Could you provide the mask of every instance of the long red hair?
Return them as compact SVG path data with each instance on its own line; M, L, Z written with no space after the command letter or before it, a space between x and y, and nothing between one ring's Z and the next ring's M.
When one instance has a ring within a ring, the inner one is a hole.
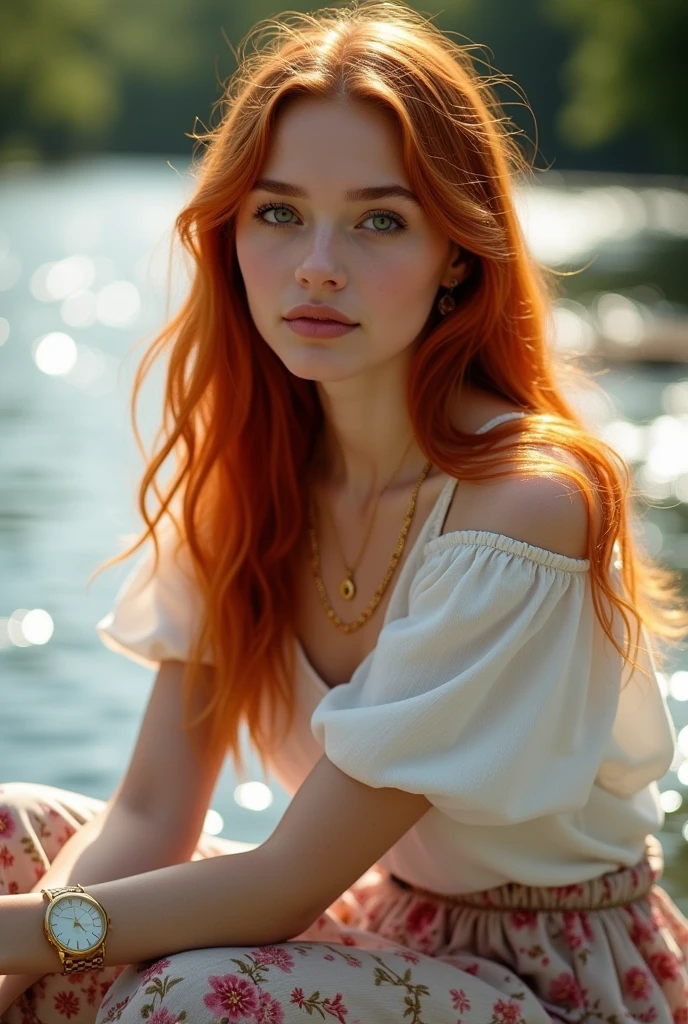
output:
M132 415L137 442L136 407L140 388L154 361L168 352L163 421L139 487L139 507L146 527L131 548L101 564L97 572L130 556L150 537L159 563L158 529L168 521L190 556L206 613L187 660L184 681L188 713L204 650L213 652L213 692L197 722L211 715L211 746L231 751L237 773L244 775L239 726L244 721L265 771L274 737L260 709L285 704L288 728L294 713L294 589L298 543L305 529L308 471L324 421L315 383L292 375L259 335L248 309L234 246L235 212L262 169L282 106L292 97L344 98L373 104L391 114L400 126L406 172L428 215L474 259L471 276L458 287L456 312L443 317L433 310L427 334L415 350L408 380L408 411L420 449L443 473L470 480L500 477L517 470L528 474L557 473L579 485L591 515L597 495L602 525L588 543L592 592L598 617L624 661L635 666L641 627L670 642L684 636L688 622L674 574L654 563L634 540L631 477L623 458L586 428L564 395L563 387L585 377L571 361L565 366L548 339L555 278L528 251L514 207L513 180L530 169L488 81L475 71L468 51L402 3L363 3L307 14L290 13L259 22L238 49L239 66L228 84L219 126L196 138L204 147L193 195L175 220L177 235L192 262L189 296L146 350L133 382ZM466 381L513 402L529 414L479 437L460 432L451 424L456 395ZM610 566L613 557L621 559L624 597L611 585ZM614 607L622 614L626 637L621 646L612 634ZM561 448L586 468L586 473L546 453ZM163 487L159 473L170 455L175 462L172 477ZM150 513L145 505L152 490L158 506Z

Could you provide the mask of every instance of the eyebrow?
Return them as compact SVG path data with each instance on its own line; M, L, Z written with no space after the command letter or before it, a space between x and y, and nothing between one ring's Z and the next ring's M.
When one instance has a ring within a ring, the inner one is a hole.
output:
M412 191L398 184L389 184L349 190L345 193L345 199L352 202L361 201L372 201L388 197L405 198L422 209L420 201ZM262 190L294 198L308 198L308 194L305 189L295 185L268 178L261 178L256 180L250 191Z

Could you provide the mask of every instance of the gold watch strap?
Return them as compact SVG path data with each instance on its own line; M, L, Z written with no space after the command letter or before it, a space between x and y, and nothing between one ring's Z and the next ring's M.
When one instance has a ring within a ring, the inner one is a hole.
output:
M104 965L105 944L103 941L96 951L87 956L77 957L58 948L58 952L63 965L62 976L85 970L102 969ZM78 884L64 886L55 888L41 889L41 892L48 903L62 894L70 892L79 893L85 893L84 887Z
M75 959L72 955L66 953L62 954L63 970L61 973L64 975L85 970L89 970L100 969L104 967L104 955L102 951L103 947L101 944L101 951L79 959Z
M85 891L81 885L75 884L55 888L41 889L41 892L48 903L58 896L68 892L77 892L84 893Z

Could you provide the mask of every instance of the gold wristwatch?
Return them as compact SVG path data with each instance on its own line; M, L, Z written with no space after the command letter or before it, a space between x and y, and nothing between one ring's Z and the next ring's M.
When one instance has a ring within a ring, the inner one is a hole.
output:
M99 969L104 966L105 942L110 920L101 904L78 884L40 890L48 903L44 920L44 931L48 941L56 947L63 966L62 974L66 975L78 971Z

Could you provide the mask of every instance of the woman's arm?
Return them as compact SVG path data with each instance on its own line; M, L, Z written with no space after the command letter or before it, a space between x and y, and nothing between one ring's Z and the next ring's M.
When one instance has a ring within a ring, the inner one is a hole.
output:
M275 831L263 845L249 851L166 867L159 870L84 887L103 905L111 921L105 952L105 965L129 964L185 950L205 947L272 944L288 940L304 931L328 906L371 867L432 805L424 796L390 788L371 788L343 773L323 755L294 796ZM0 902L0 970L7 974L57 971L60 957L41 932L46 904L37 893L4 897Z
M94 882L137 874L187 859L189 842L180 841L181 830L175 832L162 828L153 815L142 815L120 803L110 804L79 828L59 851L45 873L31 891L38 894L42 888L72 884L76 879L84 886ZM4 1013L16 998L42 976L43 972L30 975L0 977L0 1014Z
M182 680L184 663L164 660L158 671L133 753L124 776L104 809L78 829L58 852L46 872L31 891L38 894L42 888L62 886L76 882L85 885L135 875L187 860L192 856L199 837L207 808L223 759L221 755L201 762L195 757L182 726L183 706ZM47 970L32 974L0 976L0 1015ZM48 970L52 973L61 966L54 963Z

